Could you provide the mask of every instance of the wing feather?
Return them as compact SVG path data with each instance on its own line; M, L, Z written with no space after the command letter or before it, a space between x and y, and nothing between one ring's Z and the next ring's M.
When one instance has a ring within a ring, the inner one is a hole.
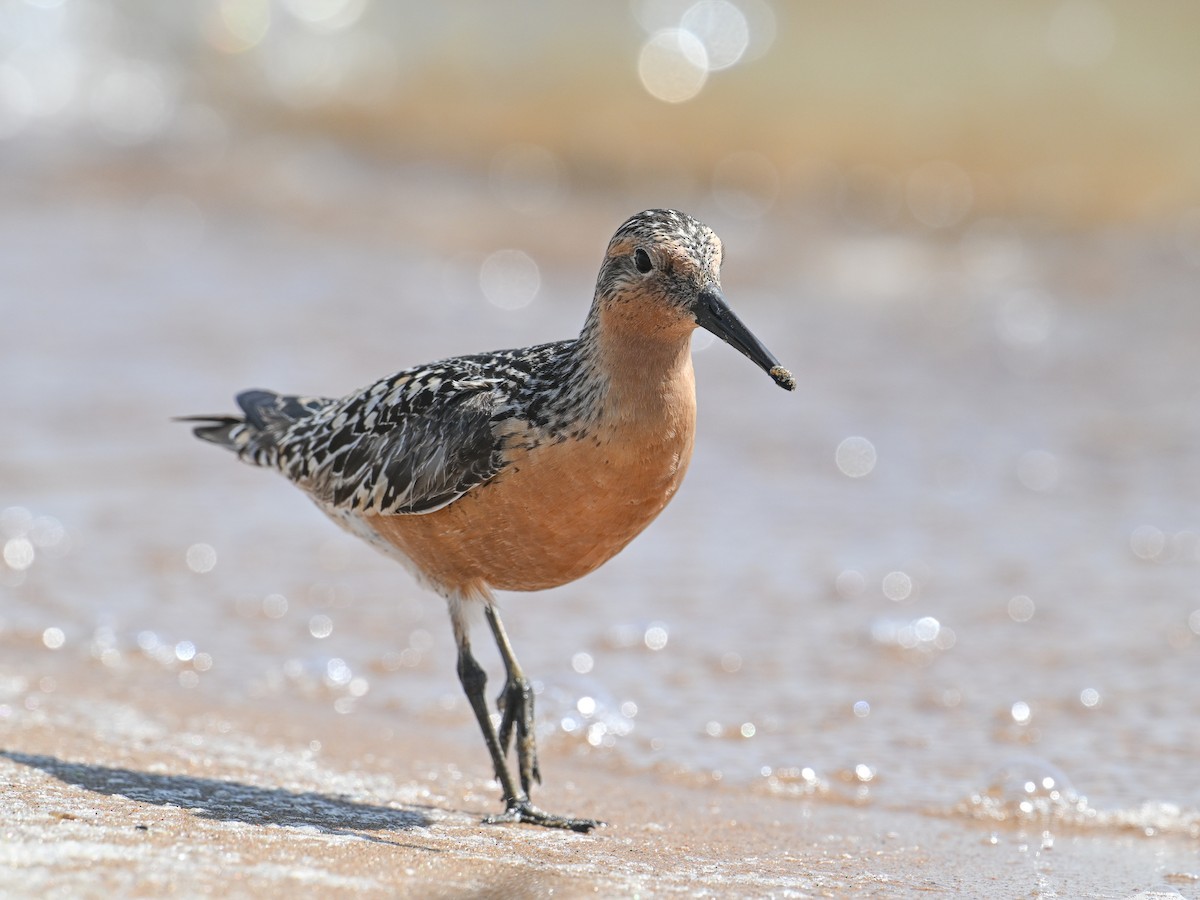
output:
M493 425L505 397L493 379L443 381L413 378L382 392L369 391L344 400L307 421L297 423L279 444L281 470L325 506L361 513L388 514L422 514L442 508L496 475L503 467L503 442Z

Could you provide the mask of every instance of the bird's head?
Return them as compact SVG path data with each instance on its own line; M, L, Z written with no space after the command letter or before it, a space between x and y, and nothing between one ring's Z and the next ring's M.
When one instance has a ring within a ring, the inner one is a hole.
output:
M611 327L636 329L642 334L669 338L689 334L696 326L703 327L747 356L785 389L795 390L794 378L734 314L724 300L719 279L724 247L712 228L677 210L653 209L636 214L619 227L608 246L597 284L594 311Z

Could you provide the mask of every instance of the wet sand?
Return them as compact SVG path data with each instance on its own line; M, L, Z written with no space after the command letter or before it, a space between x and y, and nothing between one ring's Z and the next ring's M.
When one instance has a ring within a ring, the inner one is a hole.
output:
M1045 235L990 221L950 239L860 233L780 215L770 228L716 221L727 243L726 288L735 306L801 379L800 392L788 396L721 344L697 351L702 430L689 478L670 510L617 560L589 578L545 595L502 597L508 628L537 687L547 809L605 818L611 827L589 836L479 825L499 800L456 680L442 603L330 525L292 488L195 442L170 415L226 409L235 390L255 385L332 393L435 356L561 337L579 328L600 248L626 199L584 196L569 229L533 228L523 246L543 264L541 293L523 310L502 310L480 290L480 260L511 241L499 212L469 217L457 254L415 233L413 210L245 204L216 193L179 206L120 166L62 184L8 188L3 281L22 295L4 308L5 454L1 457L0 770L6 787L0 889L14 897L130 895L563 895L1200 897L1197 663L1197 453L1194 270L1172 241L1152 231ZM865 439L877 456L870 471L843 444Z
M266 704L233 711L172 692L131 703L117 690L23 691L12 675L5 679L0 774L6 786L0 888L5 897L298 896L518 897L653 896L841 897L1196 896L1199 880L1194 836L1169 835L1150 840L1135 833L1096 829L962 823L948 810L917 811L856 804L828 796L799 799L731 789L692 774L637 771L551 744L542 761L550 783L537 797L547 808L599 816L610 824L589 835L480 824L480 816L496 810L497 787L476 764L455 764L463 745L437 732L393 734L385 741L363 723L331 713L281 719ZM32 674L51 667L6 640L6 668ZM320 750L312 750L311 734L321 734ZM21 701L41 697L30 710Z

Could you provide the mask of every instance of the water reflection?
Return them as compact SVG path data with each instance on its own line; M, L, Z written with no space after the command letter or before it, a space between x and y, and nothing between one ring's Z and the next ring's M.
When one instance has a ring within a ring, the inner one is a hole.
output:
M571 678L542 683L538 696L538 731L545 735L569 735L594 748L614 748L619 740L633 733L638 709L637 704L631 701L618 702L602 683L590 678Z
M39 557L50 559L60 558L71 550L70 536L61 522L55 517L44 515L36 516L25 507L13 506L0 510L0 586L17 587L21 585Z
M1007 606L1007 611L1009 616L1014 622L1023 623L1028 621L1033 618L1036 608L1034 603L1031 598L1025 595L1018 595L1011 598Z
M877 461L877 454L874 444L865 437L857 436L850 436L841 441L835 451L835 461L838 468L841 473L851 478L862 478L871 473L875 468Z
M750 0L746 7L752 11L749 18L741 6L728 0L704 0L685 2L674 0L642 0L634 3L634 14L648 34L638 56L638 72L643 88L653 97L666 103L680 103L696 98L707 82L709 73L731 68L749 56L761 56L774 40L774 16L770 7L761 0Z
M706 52L707 68L711 71L718 71L732 67L742 59L750 43L749 23L739 7L728 0L700 0L689 7L680 18L681 27L696 37L703 45Z
M993 819L999 821L1024 821L1077 824L1098 818L1098 812L1089 806L1087 798L1076 791L1070 780L1058 767L1040 757L1024 756L1009 761L990 775L983 790L973 795L958 809L974 817Z
M1157 561L1162 559L1167 548L1167 536L1161 529L1152 525L1147 524L1136 527L1133 531L1129 539L1130 548L1137 558L1147 561Z
M902 650L916 650L926 653L951 649L957 641L954 631L943 626L939 620L931 616L924 616L911 620L878 619L871 623L870 632L872 641L881 646L892 647Z
M276 593L272 593L263 598L262 605L262 611L265 616L272 619L278 619L283 617L287 612L289 608L289 603L287 599L284 595Z
M653 651L659 651L666 647L669 637L668 630L665 624L661 623L652 623L646 630L643 637L643 642L647 648Z
M11 538L5 542L3 549L3 561L11 569L17 572L22 572L32 566L35 558L34 544L27 538L23 536Z
M912 597L914 589L914 581L908 573L898 570L889 573L883 577L881 587L884 595L890 600L897 602L903 602L908 600Z
M706 83L708 75L708 57L703 43L689 31L679 28L668 28L655 33L644 44L638 58L637 68L642 85L652 97L668 103L681 103L692 99L698 95Z
M479 287L488 301L499 308L507 310L519 310L529 305L537 296L541 286L541 274L537 263L524 251L513 249L503 249L494 252L485 258L479 271Z
M207 573L213 570L217 563L217 554L214 548L206 543L198 543L189 546L185 554L185 559L188 569L199 574Z
M308 629L311 636L317 639L324 639L329 637L333 631L333 622L328 616L322 615L315 615L309 620Z
M1057 487L1060 475L1058 458L1052 453L1042 450L1030 450L1022 454L1017 464L1017 476L1022 485L1032 491L1039 493L1049 493Z
M812 767L779 767L763 766L760 772L768 791L775 794L797 797L827 796L830 792L830 784L820 777Z

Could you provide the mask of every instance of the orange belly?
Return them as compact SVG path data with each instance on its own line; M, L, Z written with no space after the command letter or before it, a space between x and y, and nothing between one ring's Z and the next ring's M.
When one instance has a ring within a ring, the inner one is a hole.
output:
M466 594L487 594L487 588L520 591L539 590L563 584L589 573L621 550L661 512L682 482L691 455L694 431L690 420L671 429L636 440L598 441L592 436L521 450L501 475L440 510L423 515L369 516L366 523L438 587Z

